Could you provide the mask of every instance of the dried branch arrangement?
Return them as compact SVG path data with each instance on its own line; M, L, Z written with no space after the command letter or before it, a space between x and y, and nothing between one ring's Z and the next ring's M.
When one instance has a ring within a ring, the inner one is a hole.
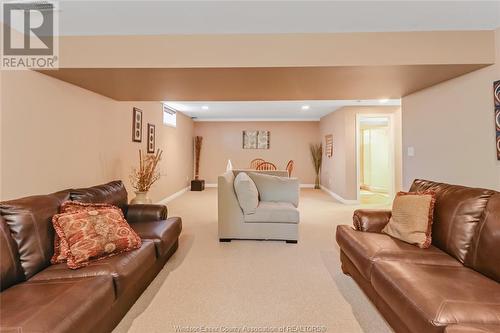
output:
M315 189L319 189L320 185L319 176L322 162L322 158L323 154L322 144L321 143L319 144L310 144L310 148L311 156L313 163L316 175L315 184Z
M200 159L202 145L203 137L199 136L196 136L194 139L195 159L195 179L197 180L199 179Z
M141 192L147 192L151 187L160 177L160 173L158 169L158 165L161 159L163 151L158 149L155 154L149 154L143 155L142 150L139 150L139 168L134 168L130 176L130 180L133 188Z

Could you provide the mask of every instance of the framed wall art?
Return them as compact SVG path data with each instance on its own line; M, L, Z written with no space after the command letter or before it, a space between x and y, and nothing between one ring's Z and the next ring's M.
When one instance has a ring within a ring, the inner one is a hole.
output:
M243 133L243 149L270 149L270 131L256 131L258 130L249 131L245 130Z
M134 107L133 110L132 134L132 138L133 142L142 142L142 110L139 109Z
M496 144L497 160L500 160L500 80L496 81L495 81L493 85L494 89L494 106L495 118L496 138Z
M147 144L147 152L150 153L154 153L155 151L155 125L153 124L148 123L147 126L147 139L148 137Z
M331 134L329 134L325 136L325 151L326 157L331 158L333 155L333 135Z

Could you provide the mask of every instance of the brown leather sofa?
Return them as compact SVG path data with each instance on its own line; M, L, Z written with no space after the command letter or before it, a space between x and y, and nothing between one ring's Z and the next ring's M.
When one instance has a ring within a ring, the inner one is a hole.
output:
M167 207L162 205L128 205L126 189L119 180L106 184L89 188L67 190L47 195L33 196L0 203L0 332L108 332L113 329L140 295L163 267L170 256L176 251L182 225L179 217L167 218ZM77 270L68 269L66 264L50 265L50 259L53 253L54 232L51 221L52 216L58 213L60 205L67 200L73 200L83 202L102 202L117 205L122 209L128 222L143 240L142 248L92 263L88 266Z
M354 228L344 225L337 226L336 238L339 245L343 273L351 276L374 304L396 332L430 333L435 332L460 333L485 332L500 332L500 193L491 190L452 185L423 180L415 180L409 191L432 190L436 192L436 201L432 231L432 246L427 249L421 249L380 233L391 217L391 211L357 210L354 214Z

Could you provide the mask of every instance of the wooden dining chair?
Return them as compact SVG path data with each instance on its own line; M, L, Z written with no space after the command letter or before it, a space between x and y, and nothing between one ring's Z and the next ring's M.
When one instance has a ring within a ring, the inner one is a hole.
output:
M288 176L291 177L294 166L294 162L295 161L291 160L287 163L286 168L287 172L288 170Z
M262 162L257 166L256 170L263 170L268 171L273 170L277 170L277 168L273 163L269 162Z
M266 161L265 160L260 158L255 158L257 159L253 159L250 164L250 169L257 169L257 166L262 163Z

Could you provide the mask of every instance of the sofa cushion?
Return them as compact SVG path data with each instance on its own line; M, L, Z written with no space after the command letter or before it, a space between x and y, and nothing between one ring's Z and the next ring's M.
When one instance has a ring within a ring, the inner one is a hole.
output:
M54 194L46 195L32 196L10 201L5 201L0 203L0 212L9 227L12 237L17 245L19 253L21 265L26 279L28 279L36 273L49 265L53 252L54 230L52 226L51 220L54 215L58 214L60 205L69 198L68 192L59 192Z
M281 177L251 172L249 174L250 178L254 181L259 193L260 199L261 201L272 202L286 202L291 203L296 207L298 207L299 201L299 180L296 178Z
M0 215L0 290L3 290L11 286L24 280L24 276L20 261L19 260L19 255L16 244L11 236L10 231L4 219Z
M347 225L337 225L336 238L337 242L345 254L357 268L364 278L369 281L374 263L381 260L393 260L407 262L412 262L425 263L443 266L461 266L460 262L438 248L431 246L427 249L422 249L401 241L382 233L374 233L358 231Z
M132 229L143 239L148 239L154 242L156 250L156 254L158 258L165 256L172 247L177 241L182 229L182 222L180 217L173 217L166 220L141 222L131 224Z
M468 253L466 258L465 265L474 269L499 282L500 282L500 252L499 248L500 240L500 194L495 194L488 202L482 219L472 240L471 250Z
M115 300L115 295L112 278L108 276L102 276L93 278L27 282L18 284L0 293L0 302L2 306L0 313L0 332L21 332L25 333L32 332L43 333L82 332L91 332L94 324L108 312Z
M300 217L299 210L292 204L288 202L270 202L260 201L258 206L254 214L245 215L244 218L245 222L260 222L283 223L299 223Z
M489 199L496 191L453 185L423 180L415 180L410 189L411 192L433 191L436 195L436 200L434 212L434 218L432 230L432 244L453 256L463 263L466 255L470 248L473 236Z
M74 269L86 266L93 260L99 260L139 248L141 245L141 238L133 231L125 220L122 211L117 207L112 206L110 207L102 207L91 210L87 209L72 213L63 213L54 216L52 221L55 229L60 239L60 243L61 255L65 252L67 260L68 267Z
M152 241L143 240L141 248L112 257L90 263L88 266L75 270L71 270L64 263L51 266L32 277L31 281L65 279L111 275L113 278L116 292L119 297L126 289L133 286L141 281L144 273L149 271L156 261L156 254L155 247Z
M108 183L87 188L71 189L70 192L71 200L87 203L106 203L114 205L120 207L126 216L126 212L128 201L128 196L125 187L121 181L113 181Z
M417 246L421 248L428 248L431 244L431 230L433 218L433 213L435 201L434 193L430 192L415 193L413 192L399 192L394 200L392 208L392 215L387 225L383 228L382 232L406 242Z
M443 266L410 263L394 261L379 261L375 263L371 278L372 285L380 296L414 332L443 332L445 326L452 324L482 324L495 325L500 324L500 284L471 269L465 267Z
M444 333L496 333L500 332L500 325L490 325L478 324L474 324L464 325L457 324L453 325L450 325L445 328Z
M245 214L254 214L259 202L259 194L256 186L253 180L245 173L241 172L235 177L234 182L234 189L238 199L239 204Z

